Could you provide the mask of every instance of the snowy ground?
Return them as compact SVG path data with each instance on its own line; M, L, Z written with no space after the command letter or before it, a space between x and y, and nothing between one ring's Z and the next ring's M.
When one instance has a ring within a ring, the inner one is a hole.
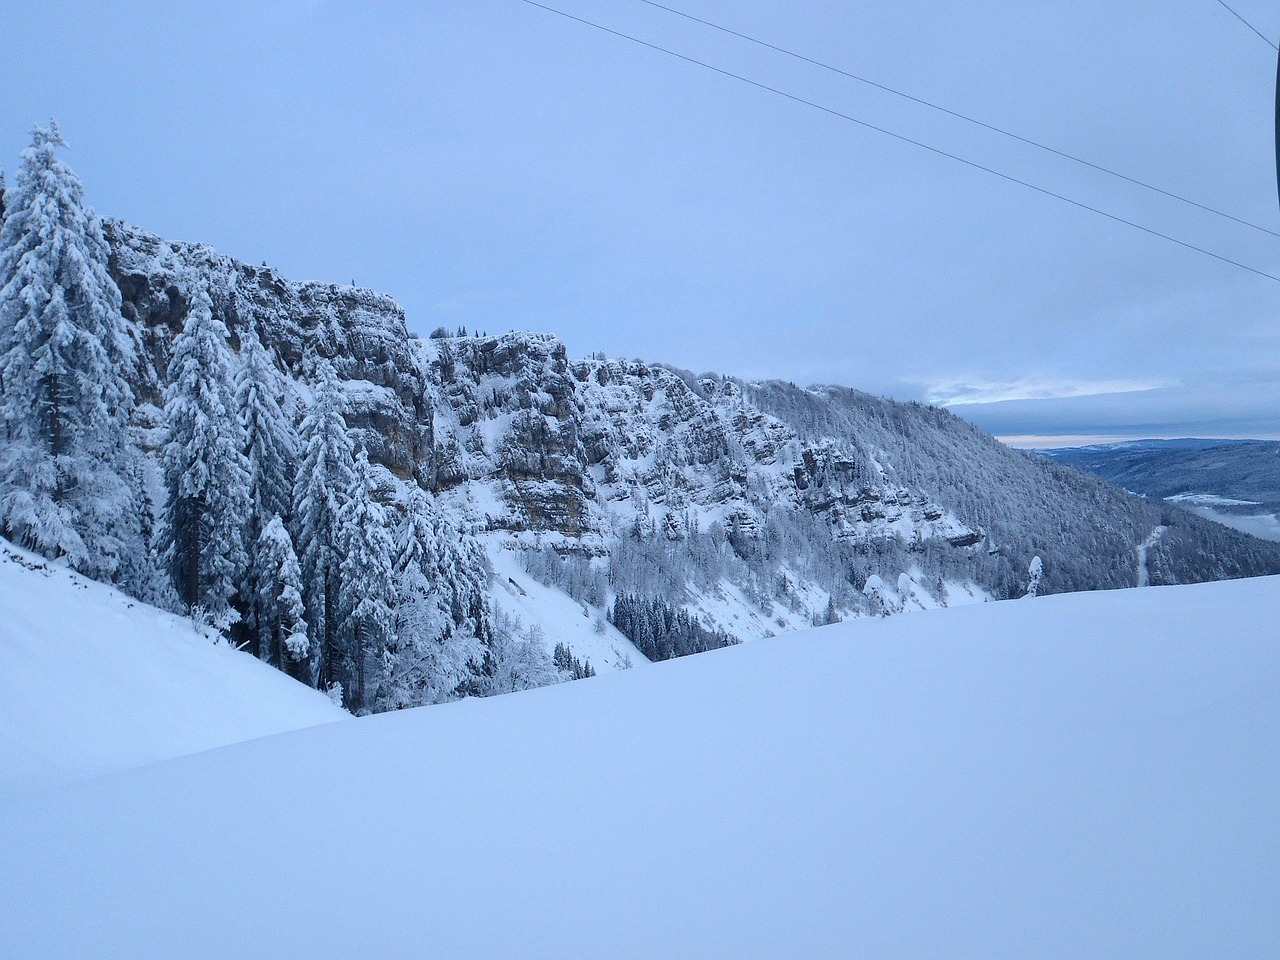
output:
M0 931L11 956L120 958L331 957L889 958L1273 958L1280 955L1280 636L1280 578L982 604L883 620L869 618L542 690L324 725L0 802Z
M628 638L607 622L605 608L585 607L560 590L540 583L525 571L516 552L504 549L500 538L491 537L482 539L494 568L493 599L499 609L527 626L536 625L542 628L549 654L557 643L565 643L580 660L589 661L599 674L648 662Z
M105 773L262 736L350 717L324 697L246 654L224 645L216 646L188 620L161 613L100 584L89 581L0 541L0 792Z

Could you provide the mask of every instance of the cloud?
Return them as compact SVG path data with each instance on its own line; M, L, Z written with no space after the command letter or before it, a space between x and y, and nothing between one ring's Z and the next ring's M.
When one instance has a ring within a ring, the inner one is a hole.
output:
M1024 436L1100 435L1134 437L1271 437L1280 435L1280 371L1234 371L1229 375L1218 375L1173 386L1123 392L1089 393L1042 399L1013 399L952 405L950 410L998 436Z
M948 407L959 405L997 403L1012 401L1057 400L1086 397L1138 393L1161 389L1176 385L1167 381L1122 379L1082 380L1078 379L1026 377L1014 380L943 381L929 385L924 398L931 404Z

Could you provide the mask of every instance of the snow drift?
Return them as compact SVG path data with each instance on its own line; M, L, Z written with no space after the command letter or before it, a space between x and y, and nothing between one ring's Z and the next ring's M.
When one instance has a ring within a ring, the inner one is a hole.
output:
M325 697L254 658L213 640L189 620L162 612L0 541L0 752L0 791L105 773L249 739L348 717Z
M1280 707L1278 703L1280 578L998 602L885 620L864 619L513 696L429 707L296 731L0 803L0 928L14 956L45 957L841 957L1272 957L1280 955Z

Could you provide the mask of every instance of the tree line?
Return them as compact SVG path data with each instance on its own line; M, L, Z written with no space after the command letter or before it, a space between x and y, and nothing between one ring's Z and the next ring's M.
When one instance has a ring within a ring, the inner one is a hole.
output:
M262 659L357 711L378 711L515 688L533 676L544 682L563 679L545 648L522 643L511 625L498 622L487 601L488 564L479 547L447 521L424 490L399 486L355 444L346 422L344 388L328 361L312 357L310 397L291 396L284 375L249 325L230 334L204 280L193 273L184 283L185 320L171 344L164 381L159 449L149 456L136 441L134 383L142 383L145 359L137 329L124 318L101 222L85 202L81 182L57 154L66 145L55 122L34 130L11 187L0 186L0 534L23 546L163 608L190 614Z

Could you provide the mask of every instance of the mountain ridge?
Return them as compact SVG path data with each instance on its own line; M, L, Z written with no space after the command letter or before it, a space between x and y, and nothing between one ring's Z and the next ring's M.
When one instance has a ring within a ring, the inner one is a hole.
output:
M269 267L253 267L199 244L169 242L120 221L105 221L113 271L124 297L126 318L140 327L151 363L142 385L162 383L168 346L186 314L186 287L203 283L236 344L247 326L266 344L298 407L304 403L318 362L332 363L343 387L351 433L395 483L425 490L487 550L543 551L606 565L610 589L574 598L605 615L609 596L634 588L668 597L739 640L836 617L947 605L949 596L1005 598L1021 594L1033 556L1044 560L1043 592L1136 585L1136 551L1157 525L1174 528L1149 558L1152 584L1280 572L1280 552L1210 526L1170 506L1148 503L1079 473L1003 446L977 428L938 408L877 398L851 388L748 381L635 360L569 357L565 344L551 334L417 337L393 298L362 288L287 280ZM720 608L736 590L752 610L736 624ZM714 568L679 582L679 565ZM541 574L555 584L558 575L540 562Z

